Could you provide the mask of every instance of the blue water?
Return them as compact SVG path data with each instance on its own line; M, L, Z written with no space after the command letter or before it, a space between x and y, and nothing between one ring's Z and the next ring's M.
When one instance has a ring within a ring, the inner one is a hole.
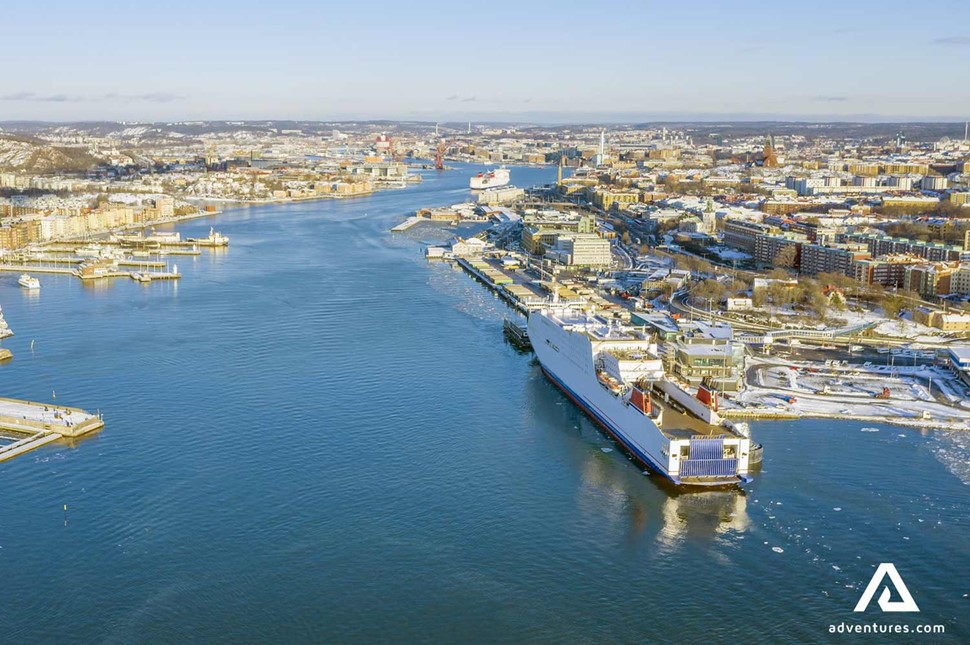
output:
M884 427L865 433L857 423L818 420L756 424L752 432L766 447L765 469L747 490L675 494L625 460L568 400L544 380L533 360L502 341L503 304L456 268L423 260L421 243L444 240L456 230L423 226L396 236L386 230L418 207L463 202L469 168L460 172L428 173L420 186L359 199L243 208L177 226L184 236L205 234L211 224L232 239L228 251L178 259L181 282L138 284L124 279L89 287L72 278L45 275L36 297L16 287L16 276L0 276L0 304L16 336L3 342L16 357L0 368L0 395L80 406L105 413L106 429L72 447L58 443L0 465L1 641L10 643L263 642L829 642L833 622L945 623L951 643L970 640L969 436ZM914 615L853 614L852 609L879 562L894 562L922 610ZM513 169L518 186L552 180L556 169Z

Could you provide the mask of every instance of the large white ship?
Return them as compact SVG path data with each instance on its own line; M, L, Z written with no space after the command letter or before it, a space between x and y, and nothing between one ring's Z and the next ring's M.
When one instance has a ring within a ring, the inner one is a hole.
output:
M510 171L503 166L494 170L486 172L481 172L474 176L470 180L470 188L474 190L482 190L488 188L500 187L509 184L510 180Z
M528 335L545 375L616 441L639 463L679 485L728 485L748 482L750 440L733 433L728 428L716 428L716 434L699 434L692 430L663 428L662 417L653 407L650 396L652 384L664 380L664 370L651 339L637 331L616 326L601 318L577 309L551 305L545 308L532 311L529 317Z

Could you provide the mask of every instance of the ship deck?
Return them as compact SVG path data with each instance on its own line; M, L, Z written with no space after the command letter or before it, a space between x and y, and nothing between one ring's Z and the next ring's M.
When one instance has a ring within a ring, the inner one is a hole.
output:
M670 440L686 440L698 435L713 435L723 434L729 437L735 436L730 429L720 426L714 426L688 414L683 413L668 405L664 405L655 397L653 403L663 408L663 426L662 431Z

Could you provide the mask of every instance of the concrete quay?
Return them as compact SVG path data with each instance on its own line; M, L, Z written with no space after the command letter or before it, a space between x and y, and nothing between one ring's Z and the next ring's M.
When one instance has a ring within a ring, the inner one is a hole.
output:
M84 436L103 428L104 423L101 417L73 407L38 403L14 399L0 398L0 442L7 441L0 444L0 462L7 460L62 438L74 439Z
M181 273L174 271L163 272L159 271L152 272L142 271L112 270L108 269L89 274L83 273L78 268L48 267L43 267L23 265L0 264L0 272L28 273L33 274L51 274L70 275L85 281L97 280L111 278L129 278L141 282L149 282L153 280L177 280L181 278ZM142 266L142 263L134 263L128 262L128 266Z

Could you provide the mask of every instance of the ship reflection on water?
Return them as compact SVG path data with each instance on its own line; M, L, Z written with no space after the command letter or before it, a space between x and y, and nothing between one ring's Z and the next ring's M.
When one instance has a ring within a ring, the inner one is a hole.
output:
M585 510L610 519L619 527L623 526L631 539L652 538L666 550L675 550L683 543L690 540L704 541L731 533L738 534L746 532L752 524L747 512L747 495L741 488L695 489L676 489L657 479L659 475L643 475L632 462L624 459L616 451L606 454L599 450L588 453L581 466L581 486L579 492L579 505Z
M672 550L680 543L694 536L701 538L724 535L729 533L742 534L750 528L751 520L747 513L747 502L745 492L739 489L726 489L690 492L671 493L662 505L663 527L657 537L657 541Z

